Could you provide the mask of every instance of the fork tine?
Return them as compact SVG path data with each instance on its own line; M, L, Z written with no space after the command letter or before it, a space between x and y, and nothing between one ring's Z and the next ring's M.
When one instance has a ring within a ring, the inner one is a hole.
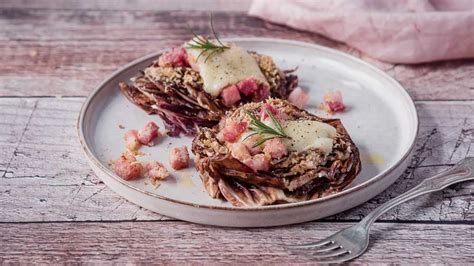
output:
M290 253L296 255L308 255L308 252L322 253L334 250L334 249L338 249L340 246L334 243L336 242L332 241L327 241L325 245L317 244L319 243L308 244L302 247L293 247L289 249ZM309 254L313 254L315 253L311 253Z
M290 245L286 246L290 249L308 249L313 248L324 247L328 245L334 245L334 241L327 239L326 239L319 241L320 242L301 244L293 245Z
M317 260L318 263L330 264L333 263L340 263L348 261L353 259L357 257L358 256L355 256L351 253L348 252L348 253L336 257L332 257L325 259Z
M312 250L311 251L315 252L312 254L325 253L329 253L331 251L338 250L336 249L340 249L343 247L341 246L336 243L334 244L336 245L332 245L328 247L324 246L323 248L319 248Z
M318 260L322 259L321 261L325 259L326 258L332 258L336 259L336 257L346 254L350 254L350 251L349 251L342 249L340 250L342 251L338 251L330 253L320 255L318 254L314 254L314 256L312 256Z
M316 254L322 254L324 253L311 252L314 250L310 249L292 249L288 251L290 252L289 253L293 255L310 256Z

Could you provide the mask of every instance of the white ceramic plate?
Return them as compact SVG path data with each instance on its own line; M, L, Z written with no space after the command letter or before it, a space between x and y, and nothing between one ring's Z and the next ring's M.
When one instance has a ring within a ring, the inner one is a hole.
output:
M304 222L328 216L346 210L362 203L375 196L394 182L405 169L410 159L418 127L417 113L412 100L403 88L394 80L378 69L356 58L334 50L311 44L292 41L259 38L229 39L246 49L272 56L281 69L299 68L296 73L299 77L300 86L307 90L311 98L308 110L321 116L328 116L316 108L322 100L324 93L338 89L342 92L344 100L348 108L346 112L337 115L341 120L361 152L362 170L353 183L342 192L319 199L304 202L251 208L238 208L220 200L209 198L194 167L184 170L172 172L172 178L156 188L143 179L132 181L124 181L112 172L106 161L118 158L124 150L123 134L126 129L141 128L147 121L154 120L163 128L161 120L158 116L150 116L128 101L118 90L118 83L129 79L150 64L161 53L156 53L139 59L118 70L96 88L86 101L81 112L78 124L79 137L88 160L95 173L114 191L135 204L164 215L192 222L214 225L243 227L260 226L271 226ZM139 160L158 160L168 166L168 154L171 147L187 144L190 148L191 138L185 137L178 138L164 137L153 147L144 147L141 151L147 154ZM119 124L126 126L125 130L118 127Z

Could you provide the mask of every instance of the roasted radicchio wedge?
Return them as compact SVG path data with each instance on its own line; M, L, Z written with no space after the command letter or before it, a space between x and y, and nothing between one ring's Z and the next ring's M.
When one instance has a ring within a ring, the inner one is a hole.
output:
M176 136L181 133L194 136L199 127L212 127L218 123L226 111L243 103L259 101L272 97L286 99L290 93L297 85L297 77L291 74L292 71L283 71L277 68L271 57L243 50L229 43L225 50L215 52L203 51L186 45L176 48L164 53L154 62L137 76L132 79L130 83L122 82L119 85L121 91L129 100L140 107L149 114L158 114L163 120L170 136ZM254 69L245 65L246 62L255 65ZM192 39L188 44L194 44Z
M246 104L226 114L219 124L211 128L201 128L193 141L192 151L195 155L195 163L205 187L211 197L224 199L236 206L255 206L302 201L318 198L341 190L353 181L360 171L361 165L358 149L352 141L339 119L323 119L304 111L284 100L276 99L269 99L262 102Z

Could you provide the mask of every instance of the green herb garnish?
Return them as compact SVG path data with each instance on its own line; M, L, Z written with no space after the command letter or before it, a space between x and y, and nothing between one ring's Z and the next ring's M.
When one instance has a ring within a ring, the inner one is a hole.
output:
M187 44L186 48L191 49L200 49L202 50L196 59L197 62L203 54L207 53L207 56L204 62L206 62L213 54L218 53L230 48L230 47L223 44L218 37L214 29L212 15L211 13L210 20L210 26L213 36L217 43L211 41L206 37L197 35L195 32L189 29L194 36L194 38L189 42Z
M265 109L265 113L271 118L274 128L269 126L257 119L254 115L247 111L246 110L246 114L250 117L250 129L254 132L245 137L243 140L245 140L250 137L256 135L260 135L260 137L252 147L256 147L264 143L268 140L275 138L286 138L291 139L284 131L280 123L268 109Z

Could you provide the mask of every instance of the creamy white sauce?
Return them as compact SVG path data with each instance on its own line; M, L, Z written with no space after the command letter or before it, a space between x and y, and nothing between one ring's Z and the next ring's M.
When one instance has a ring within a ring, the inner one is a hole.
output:
M221 52L217 52L208 57L211 52L203 53L200 57L199 54L203 51L199 49L186 48L188 55L192 56L196 62L201 77L202 77L204 85L204 90L212 96L218 96L225 87L232 85L251 77L262 83L266 83L267 82L256 61L247 51L237 46L229 45L230 49L226 49Z
M314 148L320 150L327 155L333 150L333 141L336 136L337 132L335 128L328 124L316 121L306 120L299 120L297 121L284 121L280 122L284 131L291 139L282 139L290 151L302 152ZM239 141L242 142L254 131L248 130L242 134ZM269 118L262 122L274 129L274 125Z
M284 139L284 141L287 145L289 150L300 152L310 149L316 148L322 150L325 154L329 154L332 150L333 146L333 141L337 132L335 128L328 124L316 121L306 120L299 120L297 121L284 121L282 125L284 132L292 139Z

